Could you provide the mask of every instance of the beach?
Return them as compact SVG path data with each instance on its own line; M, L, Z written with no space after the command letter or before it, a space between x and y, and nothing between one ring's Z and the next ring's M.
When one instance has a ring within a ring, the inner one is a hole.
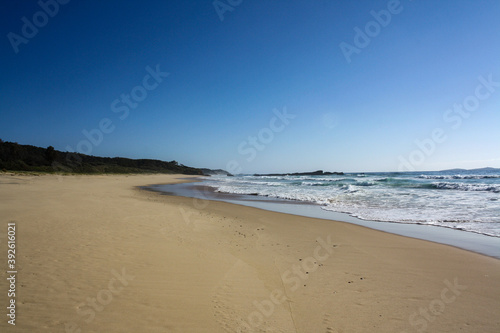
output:
M0 326L1 332L399 332L500 332L500 260L449 246L387 233L352 224L279 213L222 202L164 195L138 188L145 185L183 182L192 177L181 175L110 175L90 176L26 175L3 173L0 177L0 190L2 278L0 282L0 299L4 313ZM16 254L15 297L8 296L10 286L7 268L8 223L15 224ZM15 326L8 324L7 307L15 299Z

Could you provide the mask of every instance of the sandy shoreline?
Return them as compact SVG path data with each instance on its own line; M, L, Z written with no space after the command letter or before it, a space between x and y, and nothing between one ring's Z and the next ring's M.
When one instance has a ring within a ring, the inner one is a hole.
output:
M7 266L7 222L16 221L16 327L7 324L8 285L4 268L0 286L0 299L4 313L0 326L3 332L238 332L457 332L500 332L500 260L439 244L394 235L349 224L277 213L219 202L168 196L137 189L137 186L173 182L186 176L145 175L129 176L13 176L0 174L0 209L2 220L0 239L3 267Z
M322 209L321 205L308 202L282 199L255 195L242 195L216 192L214 188L203 183L204 179L200 180L174 184L157 184L142 188L153 191L157 191L164 194L226 202L234 204L258 208L264 210L320 219L346 222L394 234L453 246L462 249L500 259L500 239L493 236L435 225L425 225L413 223L403 223L363 220L345 213L340 213Z

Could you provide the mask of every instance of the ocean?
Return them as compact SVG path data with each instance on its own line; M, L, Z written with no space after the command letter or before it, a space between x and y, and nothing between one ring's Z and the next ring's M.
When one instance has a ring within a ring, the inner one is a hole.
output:
M393 172L371 173L347 173L342 175L314 176L268 176L240 175L232 177L222 176L213 176L203 184L214 188L215 192L259 196L320 205L324 211L344 213L363 220L399 223L432 225L467 231L496 237L500 237L500 169L484 168L485 169L466 170L458 169L433 172Z

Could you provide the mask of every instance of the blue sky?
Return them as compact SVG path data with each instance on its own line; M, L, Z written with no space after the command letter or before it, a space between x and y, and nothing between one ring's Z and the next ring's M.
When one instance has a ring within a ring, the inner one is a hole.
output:
M190 166L229 169L246 173L306 171L310 170L353 171L436 170L450 168L500 167L500 1L335 1L331 0L303 1L91 1L44 0L37 2L3 2L1 13L0 139L103 156L175 160Z

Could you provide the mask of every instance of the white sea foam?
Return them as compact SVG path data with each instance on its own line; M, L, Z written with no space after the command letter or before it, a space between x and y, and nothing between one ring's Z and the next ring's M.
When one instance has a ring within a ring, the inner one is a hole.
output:
M464 191L487 191L496 193L500 193L500 185L478 184L451 183L447 182L440 182L436 183L432 184L435 185L437 189L448 189Z
M208 184L220 192L239 194L255 194L266 197L307 202L321 205L327 211L342 212L366 220L437 225L500 237L500 170L474 174L428 173L423 174L413 173L376 173L323 176L264 176L212 177Z

